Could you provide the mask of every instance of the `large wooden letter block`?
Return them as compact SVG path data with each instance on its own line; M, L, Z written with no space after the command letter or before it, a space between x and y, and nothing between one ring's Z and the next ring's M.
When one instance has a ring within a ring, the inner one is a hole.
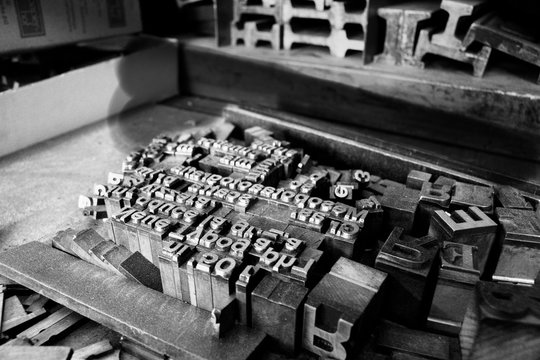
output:
M259 284L252 293L252 326L263 331L268 334L272 342L287 353L291 354L299 349L302 332L302 308L309 289L297 284L283 281L268 274Z
M395 227L376 258L375 267L389 274L389 285L392 289L392 296L386 299L385 310L385 315L389 318L410 326L421 326L425 322L433 294L437 276L438 265L436 256L438 251L438 244L434 238L427 236L419 239L403 235L403 228Z
M377 316L381 298L380 290L384 283L387 275L380 271L342 257L337 262L326 276L315 287L309 295L304 308L304 321L302 341L305 349L324 357L338 359L344 359L352 354L359 339L370 331Z

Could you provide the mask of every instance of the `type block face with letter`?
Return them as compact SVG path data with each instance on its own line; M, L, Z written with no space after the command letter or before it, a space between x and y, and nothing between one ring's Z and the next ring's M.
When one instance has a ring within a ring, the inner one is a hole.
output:
M382 272L344 258L340 258L329 273L321 280L308 296L304 309L304 321L302 341L305 348L318 355L338 359L344 359L354 353L355 347L362 334L366 334L374 325L380 304L382 295L378 292L382 289L387 275Z

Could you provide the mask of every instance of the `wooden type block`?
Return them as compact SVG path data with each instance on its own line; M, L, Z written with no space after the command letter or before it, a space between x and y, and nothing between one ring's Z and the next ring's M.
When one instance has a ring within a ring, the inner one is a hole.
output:
M344 359L354 353L362 338L366 338L373 327L378 314L379 307L382 300L380 291L386 279L386 274L380 271L341 257L329 273L318 283L308 296L304 308L302 343L304 348L320 356L337 359Z
M264 334L254 329L249 329L239 326L222 339L216 339L207 332L207 325L210 318L210 313L188 305L183 302L147 288L118 276L111 276L108 272L41 243L32 242L10 250L0 254L0 271L17 282L81 313L99 323L105 324L113 330L131 337L161 354L167 354L172 358L182 358L191 357L203 359L247 359L264 340Z
M130 248L129 240L127 231L127 227L124 222L113 217L109 218L109 227L110 231L109 232L110 238L117 244L123 246L128 249ZM129 209L132 213L136 211L135 209Z
M420 191L418 190L391 186L393 187L388 187L380 201L382 207L384 211L384 221L385 227L388 232L392 231L394 227L402 227L406 233L410 233L412 230L414 225L416 212L420 198Z
M319 249L323 246L325 235L291 224L289 224L284 231L289 234L290 237L296 238L301 240L305 243L307 247L315 249Z
M495 271L492 277L493 281L512 283L526 285L535 285L535 280L540 273L540 247L517 246L512 244L503 244L501 253L499 257Z
M468 306L474 295L474 285L470 284L461 283L440 278L437 283L429 315L427 321L427 327L434 330L452 335L455 335L459 333Z
M196 306L202 309L210 311L215 307L213 301L213 294L211 276L214 268L220 259L218 255L214 253L206 252L197 255L197 263L194 269L194 281L196 292L197 305Z
M145 258L140 252L134 252L132 255L120 264L120 272L129 279L133 280L154 290L161 292L163 291L159 269L152 263Z
M46 310L42 308L39 309L31 313L29 313L23 316L12 319L8 321L3 321L2 327L2 331L7 331L9 330L17 327L33 320L45 314L46 314Z
M328 220L325 214L321 212L310 209L304 208L293 210L290 214L289 223L298 226L307 228L314 231L322 233L327 226Z
M532 360L540 358L540 288L491 283L482 281L477 284L473 300L469 307L459 336L462 350L462 359L467 360L491 360L514 359Z
M495 187L496 197L500 203L504 208L516 209L529 210L533 210L532 206L521 194L519 190L510 186L505 186L501 185Z
M72 248L73 252L80 258L86 261L94 264L101 267L104 267L101 261L99 261L94 257L90 254L90 250L99 244L106 240L93 229L87 229L81 231L77 233L73 239L73 243Z
M506 19L501 18L499 14L490 13L484 16L473 23L469 29L463 41L463 48L467 47L474 43L480 43L519 59L540 67L540 44L537 38L527 36L528 34L521 33L518 27L517 31L513 29ZM536 83L540 83L540 78L539 76Z
M540 247L540 219L534 211L521 209L496 208L496 215L502 227L503 243L506 244L512 244L517 246Z
M466 211L462 210L455 211L450 214L441 210L437 210L432 218L429 230L429 235L441 242L448 241L473 246L477 248L478 254L478 267L482 276L494 242L497 228L497 224L484 213L476 207L469 207Z
M493 188L485 186L469 184L460 182L456 182L454 186L454 192L450 203L453 208L476 207L488 214L492 214L494 206L494 192Z
M293 283L285 282L267 274L252 292L252 326L265 332L276 347L285 352L291 354L299 350L301 342L302 330L302 311L304 302L309 289Z
M325 252L323 251L311 248L306 248L301 252L296 261L290 269L290 274L288 274L292 280L310 289L322 278L324 270L326 267L328 260Z
M75 350L73 354L72 360L85 360L93 357L97 357L109 352L113 350L113 348L109 340L103 340L92 344L91 344L82 348Z
M417 170L411 170L407 176L406 185L407 187L412 189L421 190L424 183L428 182L431 180L432 174Z
M328 256L332 259L337 259L340 257L344 257L353 259L357 256L359 251L362 247L358 240L362 229L356 222L345 222L331 221L329 228L325 235L325 252L328 252Z
M402 324L413 327L421 327L427 318L437 279L438 263L438 243L434 238L427 236L419 239L403 235L403 228L394 228L378 254L375 263L375 268L383 271L389 274L388 285L392 290L392 296L386 297L385 310L385 316Z
M461 326L466 310L468 304L472 297L474 285L480 278L480 267L477 247L458 243L444 242L440 252L441 266L439 273L439 277L435 291L427 323L429 328L446 333L453 334L457 334Z
M252 292L267 273L263 270L252 265L247 265L241 273L235 284L236 297L238 309L237 311L238 317L238 322L243 325L251 326L252 322Z

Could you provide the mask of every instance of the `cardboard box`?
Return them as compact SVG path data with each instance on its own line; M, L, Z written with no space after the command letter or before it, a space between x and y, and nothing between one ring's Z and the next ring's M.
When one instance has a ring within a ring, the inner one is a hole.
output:
M15 89L0 92L0 156L4 155L108 117L138 106L167 99L178 94L178 50L176 40L168 40L146 36L102 40L103 48L117 49L121 48L136 49L125 55L116 57L112 59L64 73L60 75Z
M139 32L142 28L139 5L138 0L0 0L0 53L11 53L84 41Z

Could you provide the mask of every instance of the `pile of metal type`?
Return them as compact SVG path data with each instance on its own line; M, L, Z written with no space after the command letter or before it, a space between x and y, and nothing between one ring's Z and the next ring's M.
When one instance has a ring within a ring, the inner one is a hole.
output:
M386 359L504 359L510 353L523 360L540 358L540 289L537 278L540 268L540 219L537 204L514 188L465 182L412 169L404 183L382 178L362 168L338 169L332 166L332 159L315 158L265 128L255 126L240 132L232 129L157 137L145 148L129 154L122 165L122 173L110 173L107 184L95 185L92 196L82 196L78 204L86 215L105 219L110 241L92 229L62 231L52 240L55 247L86 261L33 242L0 255L0 272L109 327L161 354L174 358L189 355L204 358L246 358L256 351L282 352L290 356L302 353L340 359L360 357Z
M427 53L474 66L474 76L483 76L493 49L540 67L540 41L537 35L499 9L495 9L492 2L485 0L404 1L397 3L385 0L258 0L235 0L231 28L232 45L242 44L251 48L269 45L276 50L289 50L295 45L311 45L328 48L332 55L342 58L361 51L364 65L372 62L394 66L408 66L424 68Z

